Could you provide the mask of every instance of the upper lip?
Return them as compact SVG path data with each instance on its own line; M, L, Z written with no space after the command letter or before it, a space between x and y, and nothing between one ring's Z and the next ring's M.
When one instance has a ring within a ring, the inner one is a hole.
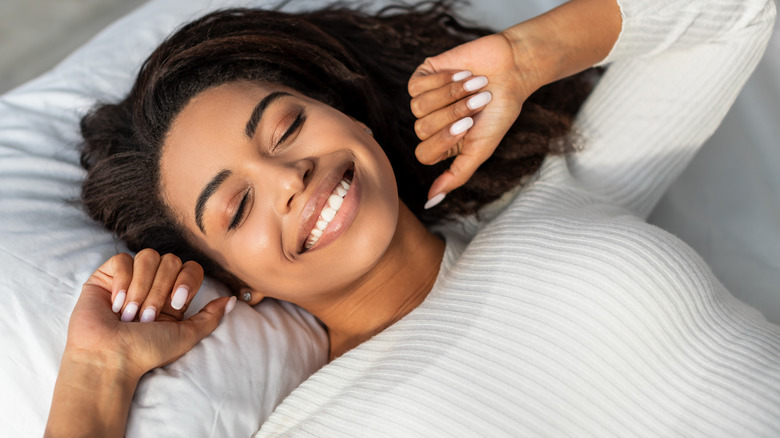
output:
M351 162L346 162L331 169L314 187L313 192L305 204L301 211L298 230L297 247L297 254L302 253L304 244L315 225L319 217L322 210L325 206L330 195L343 178L346 173L355 164Z

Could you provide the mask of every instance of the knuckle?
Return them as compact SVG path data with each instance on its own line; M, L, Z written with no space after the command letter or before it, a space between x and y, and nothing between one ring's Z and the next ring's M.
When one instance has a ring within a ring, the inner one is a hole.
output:
M459 99L463 90L461 85L457 83L447 87L446 91L447 97L450 101Z
M411 100L410 105L411 110L413 114L417 117L421 117L425 114L422 111L420 99L416 98L415 98Z
M456 182L461 180L466 170L463 165L461 161L455 161L451 164L450 169L451 173L452 172L455 177Z
M168 254L163 255L160 263L178 270L182 266L182 262L180 258L174 254L170 253L166 253Z
M197 276L203 277L204 273L202 266L198 263L191 260L184 263L182 267L182 271L192 272L191 273Z
M419 81L417 77L413 77L408 83L407 90L410 96L415 97L419 94L420 94L419 90L420 86L418 85ZM417 74L416 71L415 74Z
M136 255L136 260L140 260L159 261L160 257L159 253L155 250L150 248L146 248L139 251Z
M169 292L164 290L159 286L155 284L150 288L147 296L147 300L152 300L156 302L164 300L167 296Z
M424 144L420 144L416 149L415 151L415 155L419 162L423 164L432 164L428 159L428 155L426 152L426 148L422 145Z
M422 140L426 139L428 137L427 133L426 124L425 122L421 120L417 120L414 124L414 129L416 136Z
M130 254L122 252L115 255L111 258L111 265L115 272L120 274L125 273L132 270L133 263L134 259Z
M116 261L121 263L132 262L133 258L130 254L124 252L116 254L112 258Z
M460 105L452 105L449 109L451 119L459 120L460 119L464 117L467 113L468 112L464 111L464 107Z

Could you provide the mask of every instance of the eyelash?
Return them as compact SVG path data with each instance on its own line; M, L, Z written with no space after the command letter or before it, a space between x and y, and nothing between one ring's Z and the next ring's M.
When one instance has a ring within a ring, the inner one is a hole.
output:
M273 152L291 135L302 126L306 119L305 109L301 108L293 121L274 147ZM245 214L246 207L248 203L250 195L250 191L247 191L244 195L228 228L228 230L235 230L243 221Z
M289 137L302 126L306 119L305 109L300 108L297 113L295 118L288 128L285 132L280 138L276 144L271 151L276 151L285 141Z
M228 227L228 230L234 230L242 222L245 215L246 206L248 202L250 194L250 191L247 191L244 195L241 201L231 222Z

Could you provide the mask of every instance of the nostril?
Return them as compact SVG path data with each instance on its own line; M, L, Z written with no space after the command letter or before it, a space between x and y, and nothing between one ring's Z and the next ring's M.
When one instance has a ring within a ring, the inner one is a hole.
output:
M288 201L287 203L287 207L290 208L292 204L294 196L291 196Z
M311 172L312 171L307 169L304 174L303 176L303 180L306 181L309 176Z

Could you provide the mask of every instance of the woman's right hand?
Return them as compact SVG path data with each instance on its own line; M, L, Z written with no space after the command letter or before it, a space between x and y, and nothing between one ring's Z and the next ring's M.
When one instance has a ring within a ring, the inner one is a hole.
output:
M146 372L174 361L191 349L201 340L215 330L224 314L233 309L236 297L214 299L196 314L184 320L184 312L203 281L203 270L196 262L183 263L170 253L162 256L150 249L140 251L135 257L123 253L115 255L94 272L84 285L70 319L67 341L55 387L45 436L120 436L124 434L130 406L137 383Z
M182 263L179 258L171 254L160 256L155 250L145 249L133 257L125 253L116 254L94 272L84 285L70 320L65 355L76 351L83 358L84 354L121 364L128 374L139 378L149 370L172 362L180 357L215 329L224 313L232 308L236 298L220 298L212 301L199 312L184 321L184 313L203 280L203 269L195 262Z

